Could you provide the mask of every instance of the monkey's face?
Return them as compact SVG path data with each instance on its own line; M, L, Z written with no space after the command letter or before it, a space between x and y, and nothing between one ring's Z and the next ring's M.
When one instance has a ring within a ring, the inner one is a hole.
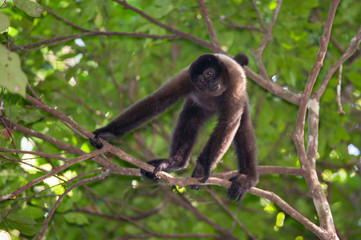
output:
M198 75L193 76L191 80L196 89L208 95L213 96L218 96L222 94L224 92L225 88L220 73L216 71L216 69L209 67L204 70Z

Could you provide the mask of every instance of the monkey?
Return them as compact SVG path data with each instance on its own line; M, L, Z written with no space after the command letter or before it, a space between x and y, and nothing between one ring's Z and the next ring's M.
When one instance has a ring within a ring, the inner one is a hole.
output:
M107 125L94 131L95 137L89 139L91 145L99 149L103 146L98 138L106 140L121 136L157 116L179 100L185 98L183 105L172 134L168 158L151 160L146 163L155 167L153 173L141 169L141 174L148 178L154 180L158 179L155 174L159 171L172 172L185 169L188 165L192 149L201 126L214 115L218 115L218 122L204 148L198 158L191 177L199 178L200 183L206 182L212 171L233 142L237 158L238 168L238 174L230 178L231 184L227 191L227 198L239 202L250 188L255 186L258 182L257 159L257 147L249 110L248 96L246 92L246 77L243 67L249 63L246 55L240 53L233 58L223 54L212 54L208 53L200 56L188 67L184 69L177 75L151 94L129 107ZM190 187L197 190L200 185L195 185Z

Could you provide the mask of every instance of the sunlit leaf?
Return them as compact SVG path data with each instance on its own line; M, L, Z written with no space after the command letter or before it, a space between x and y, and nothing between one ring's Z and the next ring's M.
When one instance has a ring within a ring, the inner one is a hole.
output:
M274 10L277 6L277 1L276 0L272 0L269 4L269 10Z
M276 222L276 226L279 227L283 227L285 218L285 216L284 212L279 212L277 215Z
M9 26L9 21L8 17L4 14L0 12L0 33L7 30Z
M327 169L323 171L321 175L324 181L329 182L332 180L332 171L328 169Z
M38 3L30 0L14 0L14 3L16 7L23 11L27 14L32 17L40 17L44 10L42 6Z
M11 52L4 46L0 44L0 86L5 87L9 91L13 93L19 94L25 98L25 91L28 79L22 70L20 64L20 60L18 54Z

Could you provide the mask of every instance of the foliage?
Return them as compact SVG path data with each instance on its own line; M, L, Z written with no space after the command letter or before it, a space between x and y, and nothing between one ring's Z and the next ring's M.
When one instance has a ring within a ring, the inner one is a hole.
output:
M189 65L198 55L208 52L223 52L232 55L242 51L250 57L250 68L264 79L262 83L249 75L248 89L252 118L256 132L259 164L297 168L302 164L299 146L311 148L312 137L317 136L315 158L320 185L329 203L336 228L341 239L357 239L361 237L360 149L361 145L361 50L356 50L343 61L340 86L337 70L331 77L319 102L319 124L314 128L309 120L303 128L297 121L300 107L289 99L300 100L309 81L320 48L319 38L323 33L331 1L322 0L286 1L204 1L218 41L210 43L210 36L199 1L181 0L130 0L122 7L123 1L71 0L51 1L12 0L3 2L0 11L0 77L1 95L0 176L1 216L0 229L10 232L12 239L28 239L38 237L44 226L46 239L160 239L231 239L226 233L237 239L315 239L315 234L303 223L270 200L247 194L240 205L224 200L226 189L222 187L212 186L194 192L187 188L174 188L150 182L137 175L110 173L104 162L115 164L120 169L135 168L132 164L109 153L98 157L83 155L93 151L86 138L86 133L106 124L128 106L151 93L167 80ZM181 106L181 101L150 123L112 143L129 154L144 161L167 156L169 140L173 125ZM335 16L326 55L314 85L313 93L323 87L327 74L345 53L348 46L360 27L361 9L355 0L341 0ZM258 187L275 193L318 227L320 218L315 209L306 176L295 176L273 171L261 175ZM211 122L202 129L188 169L172 175L185 177L190 175L197 156L206 142L215 122ZM225 172L236 168L232 148L224 157L215 172ZM25 189L19 194L10 198L5 197L48 174L49 176ZM300 138L306 144L299 144L294 138L299 126L307 135ZM80 156L85 158L73 164L68 163ZM53 214L47 226L46 220L53 209ZM338 103L342 104L344 114L340 114ZM284 92L274 90L278 85ZM268 75L262 75L262 66ZM309 108L315 107L310 100ZM341 95L336 92L341 86Z

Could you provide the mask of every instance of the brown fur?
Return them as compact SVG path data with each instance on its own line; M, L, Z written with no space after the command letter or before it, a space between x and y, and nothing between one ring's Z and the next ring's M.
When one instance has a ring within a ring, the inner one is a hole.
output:
M189 67L185 69L155 92L131 106L105 127L95 130L96 137L90 140L91 144L98 148L103 147L97 138L109 139L119 137L132 130L164 111L181 98L186 98L184 105L174 129L170 146L169 158L152 160L147 162L155 167L154 172L140 171L144 176L156 180L155 173L161 170L168 172L180 170L187 166L193 146L195 142L199 128L213 115L218 115L218 122L205 147L197 160L192 176L201 178L200 182L205 182L210 175L211 171L222 158L232 142L235 146L240 174L230 179L232 185L228 190L227 197L239 201L251 186L255 186L258 180L256 150L255 139L249 113L248 100L246 92L246 79L244 71L240 64L248 62L248 58L243 55L237 55L236 60L221 54L205 54L196 59ZM199 186L191 186L196 190Z

